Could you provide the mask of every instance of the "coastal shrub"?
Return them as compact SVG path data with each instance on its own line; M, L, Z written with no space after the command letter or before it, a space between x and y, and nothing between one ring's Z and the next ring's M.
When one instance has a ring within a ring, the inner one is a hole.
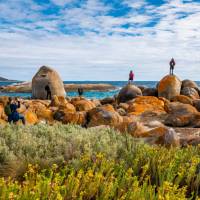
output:
M90 155L100 152L106 154L109 158L114 159L120 157L128 153L127 149L128 141L133 143L133 138L129 136L125 137L120 134L109 128L99 129L92 128L88 129L81 128L80 126L74 125L65 125L58 124L51 126L46 125L28 126L24 126L8 125L4 127L0 128L0 166L8 165L12 163L16 162L18 167L22 163L36 163L40 165L50 166L55 163L58 164L62 163L64 161L71 160L77 158L86 153Z
M0 128L0 177L0 196L6 199L37 199L188 199L197 199L200 194L200 146L193 147L189 146L185 148L167 148L159 146L150 146L136 140L128 135L123 135L109 128L96 128L86 129L73 125L65 125L58 124L51 126L46 125L28 126L20 126L10 125Z

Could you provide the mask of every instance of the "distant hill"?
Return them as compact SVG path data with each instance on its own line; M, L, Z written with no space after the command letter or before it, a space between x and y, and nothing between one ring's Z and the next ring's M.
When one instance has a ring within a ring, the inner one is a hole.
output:
M0 76L0 81L3 81L1 82L6 81L14 81L16 80L11 80L1 77Z

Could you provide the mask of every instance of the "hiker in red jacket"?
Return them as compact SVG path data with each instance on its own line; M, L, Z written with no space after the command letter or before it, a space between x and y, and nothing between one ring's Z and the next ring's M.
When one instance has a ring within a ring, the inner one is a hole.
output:
M131 70L129 74L129 83L132 83L134 79L134 74L132 70Z

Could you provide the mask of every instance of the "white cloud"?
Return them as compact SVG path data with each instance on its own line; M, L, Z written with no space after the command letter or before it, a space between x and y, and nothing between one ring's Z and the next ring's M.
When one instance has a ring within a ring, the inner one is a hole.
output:
M198 22L200 21L200 4L192 2L185 4L180 0L172 1L157 7L149 4L145 1L135 1L127 0L123 1L133 9L128 13L118 17L109 15L109 11L112 9L111 5L106 5L99 0L89 0L77 7L67 8L61 7L72 1L62 0L54 0L54 3L61 6L58 16L54 14L46 16L39 11L46 9L29 0L27 9L23 11L23 5L18 0L10 4L0 3L0 9L3 8L4 12L0 14L0 18L14 22L11 24L0 24L0 68L2 75L15 79L31 79L38 67L45 64L56 68L60 73L64 80L126 80L128 71L133 67L137 80L159 80L164 74L168 73L168 61L173 56L177 60L176 72L183 78L189 78L198 80L200 71L199 65L200 59L199 53L200 49L199 40L200 42L200 26ZM142 7L146 9L142 14L138 11ZM146 25L155 21L158 22L152 26ZM27 23L22 19L29 19L32 21ZM77 30L84 34L77 34ZM58 28L62 25L64 30ZM128 24L128 27L122 27ZM71 33L66 35L67 31Z
M145 6L147 3L145 0L125 0L124 3L128 5L130 7L134 9L138 9Z
M65 5L73 2L76 0L51 0L53 3L59 6L65 6Z

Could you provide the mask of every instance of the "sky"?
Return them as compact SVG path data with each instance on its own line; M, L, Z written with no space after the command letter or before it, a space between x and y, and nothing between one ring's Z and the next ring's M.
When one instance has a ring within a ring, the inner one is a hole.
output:
M173 56L176 62L175 73L181 80L185 79L200 80L200 0L0 0L0 76L16 80L31 80L34 75L41 66L46 65L51 67L58 71L63 80L111 80L116 81L127 80L129 71L134 70L136 81L149 80L159 80L169 72L169 61Z

